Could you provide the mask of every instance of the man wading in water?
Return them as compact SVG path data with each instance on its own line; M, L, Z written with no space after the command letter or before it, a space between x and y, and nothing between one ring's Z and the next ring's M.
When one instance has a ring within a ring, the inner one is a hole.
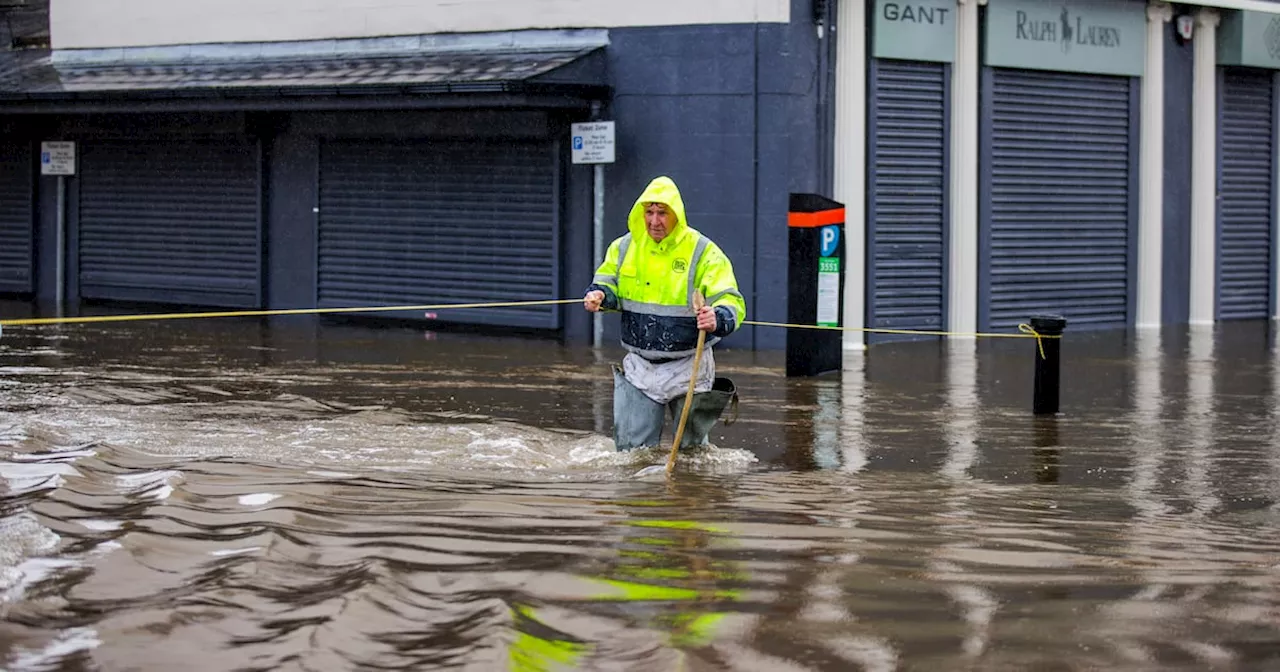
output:
M687 225L683 200L674 182L668 177L654 178L634 204L628 218L629 233L613 241L584 296L584 307L592 313L602 309L621 310L621 341L628 352L620 368L614 365L614 438L618 451L659 445L666 413L679 419L692 372L698 330L708 332L687 423L679 448L707 445L710 430L736 392L731 380L716 377L711 345L737 330L745 317L745 300L739 291L730 261L715 243ZM706 306L696 313L692 307L695 289L706 297Z

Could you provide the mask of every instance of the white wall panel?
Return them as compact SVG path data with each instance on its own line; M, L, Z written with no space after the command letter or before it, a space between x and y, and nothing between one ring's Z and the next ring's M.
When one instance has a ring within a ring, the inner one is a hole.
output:
M240 42L262 42L554 28L597 28L718 23L785 23L790 21L790 0L547 0L269 0L51 0L51 38L55 49L95 48Z

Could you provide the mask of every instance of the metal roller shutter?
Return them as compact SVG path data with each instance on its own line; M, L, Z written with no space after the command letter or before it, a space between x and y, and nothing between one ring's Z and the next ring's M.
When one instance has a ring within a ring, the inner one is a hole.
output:
M30 148L20 143L0 143L0 292L28 293L33 290L32 274L33 224L32 195L32 168Z
M1012 328L1036 312L1062 313L1075 326L1125 326L1129 321L1131 258L1130 230L1133 205L1131 127L1131 79L1101 75L996 69L991 72L992 103L989 190L988 328Z
M523 301L558 298L556 183L552 147L546 142L439 142L333 141L324 143L321 151L319 241L319 303L322 307ZM439 319L455 322L558 329L560 312L554 305L537 307L441 311Z
M80 296L89 299L109 299L249 308L261 307L261 226L259 153L255 143L231 138L216 140L160 139L84 142L80 181L79 262Z
M938 330L944 327L945 258L947 127L946 113L947 89L946 65L938 63L878 60L874 69L871 143L874 177L871 194L872 298L868 323L874 328ZM884 340L884 335L870 334L871 340Z
M1270 316L1272 290L1272 195L1275 183L1273 173L1273 82L1271 72L1228 69L1224 73L1220 127L1219 244L1217 301L1218 319L1264 319Z

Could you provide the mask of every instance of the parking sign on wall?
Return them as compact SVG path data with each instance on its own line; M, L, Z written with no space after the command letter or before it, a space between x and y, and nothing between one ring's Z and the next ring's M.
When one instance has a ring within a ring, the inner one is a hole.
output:
M76 159L75 143L68 141L43 141L41 145L41 175L75 175Z
M572 164L594 164L613 163L615 159L615 121L598 121L596 122L575 123L571 125L571 146Z

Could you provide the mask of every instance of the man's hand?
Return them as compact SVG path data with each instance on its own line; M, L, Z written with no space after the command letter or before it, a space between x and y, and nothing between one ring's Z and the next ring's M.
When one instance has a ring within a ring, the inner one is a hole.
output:
M586 294L583 301L585 309L590 312L598 312L605 297L604 291L599 290L594 290Z
M711 306L704 305L697 313L697 325L698 329L707 332L712 332L716 329L717 323L717 317L714 310Z

